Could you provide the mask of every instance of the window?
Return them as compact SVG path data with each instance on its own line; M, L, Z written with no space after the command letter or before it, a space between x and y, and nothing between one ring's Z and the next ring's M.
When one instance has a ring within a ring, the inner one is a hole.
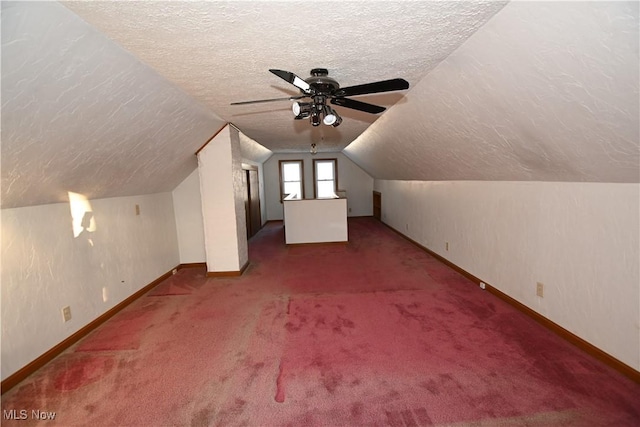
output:
M329 198L336 197L337 187L338 189L337 176L337 159L313 159L314 169L314 182L315 198Z
M304 199L304 177L303 160L292 160L288 161L280 160L279 164L280 168L280 183L281 201L289 195L293 195L292 198L299 199Z

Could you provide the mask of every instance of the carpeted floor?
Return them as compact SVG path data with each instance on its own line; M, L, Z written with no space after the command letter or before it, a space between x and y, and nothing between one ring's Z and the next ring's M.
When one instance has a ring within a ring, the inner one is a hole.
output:
M587 355L415 247L370 217L349 219L349 245L285 247L281 223L270 223L250 241L250 266L241 278L206 279L204 269L190 268L178 272L2 397L3 425L180 426L566 426L640 426L640 386ZM11 421L6 419L10 410L28 410L27 420ZM36 421L31 410L57 413L53 421Z

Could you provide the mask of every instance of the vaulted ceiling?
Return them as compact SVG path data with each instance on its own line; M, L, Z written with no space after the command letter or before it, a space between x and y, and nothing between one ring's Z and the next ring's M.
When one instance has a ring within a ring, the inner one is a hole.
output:
M322 150L340 151L366 129L378 116L336 107L345 120L338 128L324 126L314 129L306 120L294 121L290 101L231 107L232 102L258 99L286 97L299 94L298 89L268 72L269 68L284 69L306 78L312 68L323 67L343 86L347 86L399 77L415 84L434 68L504 6L505 2L330 2L323 6L316 2L271 2L267 1L235 2L64 2L69 8L225 120L232 122L248 136L273 151L308 151L310 139L318 142ZM388 106L402 100L403 93L368 96L366 101Z
M69 190L91 198L121 196L171 190L195 168L194 152L228 121L242 131L246 156L264 159L271 152L307 151L314 141L321 151L342 151L376 178L434 180L504 180L640 182L638 16L638 2L322 2L174 2L2 2L2 208L66 201ZM340 127L313 127L305 120L294 121L289 101L231 107L230 102L295 95L298 90L267 71L271 68L286 69L305 78L314 67L324 67L343 87L401 76L411 83L408 91L362 96L356 99L388 107L380 116L337 107L344 120Z
M473 180L599 182L640 182L640 140L638 28L638 2L512 2L409 91L404 100L386 113L344 151L376 178L408 180Z

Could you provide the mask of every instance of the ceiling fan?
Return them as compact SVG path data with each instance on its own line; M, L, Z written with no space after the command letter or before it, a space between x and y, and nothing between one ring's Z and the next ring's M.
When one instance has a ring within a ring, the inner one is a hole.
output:
M409 89L409 84L406 80L399 78L340 88L339 82L328 76L328 70L324 68L315 68L310 71L311 77L303 79L291 72L277 69L268 69L272 73L298 88L301 92L301 95L283 98L266 99L231 103L231 105L240 105L287 100L298 100L310 97L311 102L294 102L292 108L296 119L309 118L313 126L319 126L321 121L325 124L336 127L340 125L342 119L332 107L327 104L327 100L332 104L373 114L379 114L387 108L347 98L348 96L352 96Z

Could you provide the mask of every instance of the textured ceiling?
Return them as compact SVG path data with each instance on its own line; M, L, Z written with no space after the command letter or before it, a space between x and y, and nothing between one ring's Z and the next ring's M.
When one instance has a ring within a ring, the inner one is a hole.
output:
M81 193L89 199L170 191L198 166L194 153L211 135L224 125L224 121L58 3L2 2L2 149L1 162L2 184L2 207L6 208L68 201L68 192Z
M1 2L2 10L2 208L66 201L68 190L96 199L173 190L196 166L194 152L229 121L242 131L241 148L246 159L261 162L271 151L306 151L314 141L322 152L342 150L375 178L425 180L508 180L640 182L638 2L445 2L323 2L324 10L315 2L68 2ZM293 121L289 102L230 107L233 101L289 96L296 90L266 70L280 67L306 77L313 67L326 67L343 87L401 76L411 83L410 91L357 97L391 108L379 117L338 107L345 120L339 128L313 127L306 121Z
M376 178L407 180L486 180L600 182L640 182L638 2L513 2L507 6L409 92L404 100L386 113L345 150L346 154Z
M503 7L504 3L492 1L440 2L276 2L256 1L216 2L150 2L64 2L65 5L224 119L233 123L246 135L273 151L307 151L311 142L316 142L320 151L340 151L368 127L378 116L337 107L344 120L338 128L323 126L314 129L307 120L294 121L289 101L243 106L230 106L230 102L269 98L285 97L299 93L296 88L268 72L269 68L285 69L306 78L312 68L325 66L342 87L399 77L414 85ZM387 107L397 102L402 103L404 92L357 97Z

